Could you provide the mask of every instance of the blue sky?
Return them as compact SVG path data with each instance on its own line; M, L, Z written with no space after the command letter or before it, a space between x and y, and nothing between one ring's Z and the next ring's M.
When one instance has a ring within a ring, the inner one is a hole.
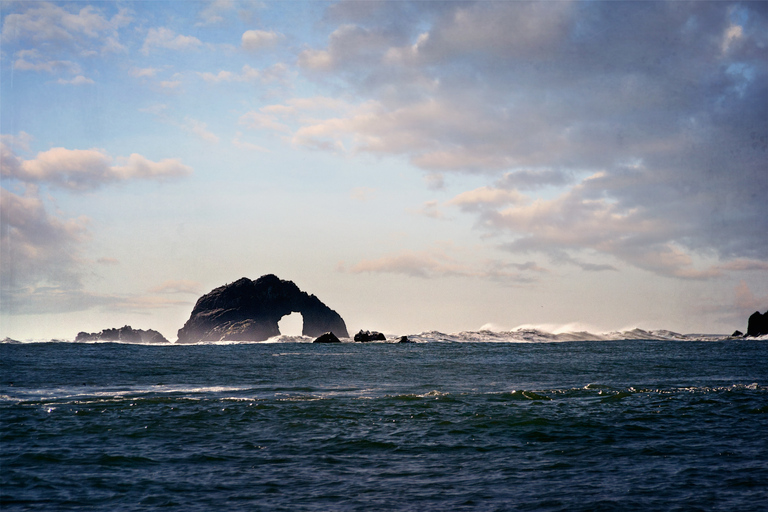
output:
M363 328L395 333L536 327L550 329L609 331L635 327L692 332L744 331L749 313L768 308L768 5L761 2L260 2L221 0L210 2L2 2L0 133L2 137L1 337L73 338L76 333L124 325L157 329L173 340L199 295L239 278L273 273L314 294L343 316L351 332Z

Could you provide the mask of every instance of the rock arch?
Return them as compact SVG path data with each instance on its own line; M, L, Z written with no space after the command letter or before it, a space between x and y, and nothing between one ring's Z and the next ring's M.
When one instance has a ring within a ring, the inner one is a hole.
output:
M198 299L189 319L179 331L177 343L194 343L200 341L262 341L280 334L278 324L282 317L293 312L301 313L303 320L302 335L315 337L326 332L333 332L339 337L349 337L345 324L340 315L321 302L317 297L301 291L293 282L279 279L277 276L269 274L254 280L243 278L215 289Z

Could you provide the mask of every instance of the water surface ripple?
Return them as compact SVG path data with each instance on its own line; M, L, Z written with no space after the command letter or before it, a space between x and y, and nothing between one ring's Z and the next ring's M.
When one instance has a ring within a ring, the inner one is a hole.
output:
M343 344L339 345L281 344L166 346L48 343L0 345L0 505L3 510L226 510L571 510L768 510L768 343L744 341L700 342L630 340L527 344L506 343Z

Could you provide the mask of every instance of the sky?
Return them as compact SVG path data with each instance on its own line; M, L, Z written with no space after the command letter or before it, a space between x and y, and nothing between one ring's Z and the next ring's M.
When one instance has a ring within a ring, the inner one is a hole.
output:
M238 278L275 274L316 295L345 319L349 330L372 329L394 334L536 327L551 331L663 329L686 333L744 332L751 312L768 310L768 2L680 2L246 1L4 2L0 3L0 124L2 167L0 274L0 337L73 339L77 333L127 325L156 329L173 341L199 296Z

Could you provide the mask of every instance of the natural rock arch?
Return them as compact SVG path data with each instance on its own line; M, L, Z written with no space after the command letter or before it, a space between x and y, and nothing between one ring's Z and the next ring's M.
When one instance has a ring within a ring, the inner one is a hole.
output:
M301 291L293 282L282 280L271 274L253 280L242 278L234 282L215 289L198 300L189 319L179 331L177 343L194 343L200 341L262 341L280 334L278 324L282 317L293 312L301 313L303 320L302 334L306 336L318 336L326 332L333 332L340 337L349 337L344 321L336 312L324 304L315 296Z

